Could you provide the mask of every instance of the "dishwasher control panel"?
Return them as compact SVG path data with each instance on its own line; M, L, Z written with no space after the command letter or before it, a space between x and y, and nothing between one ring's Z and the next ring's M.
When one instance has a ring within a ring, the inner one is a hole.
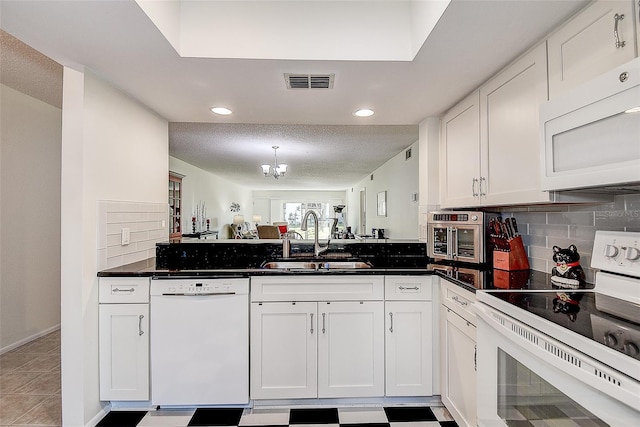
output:
M157 279L152 281L150 294L158 296L163 294L167 296L172 295L178 296L182 295L189 296L248 294L249 286L249 278L219 279L194 278L192 279Z

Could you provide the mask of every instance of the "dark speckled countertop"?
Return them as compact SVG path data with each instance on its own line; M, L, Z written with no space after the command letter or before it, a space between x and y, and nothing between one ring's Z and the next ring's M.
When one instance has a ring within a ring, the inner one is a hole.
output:
M478 290L546 290L552 289L549 274L532 270L518 271L503 271L465 265L465 266L429 264L423 268L410 268L406 267L392 268L377 268L346 270L341 269L329 270L292 270L249 268L195 269L173 270L156 268L155 257L146 260L98 272L98 277L142 277L165 278L196 277L245 277L261 275L396 275L430 275L435 274L469 291L474 292Z
M290 261L295 259L299 261L324 262L331 260L356 260L369 263L373 268L316 270L290 269L270 269L260 268L265 261L282 261L282 243L278 241L264 241L256 240L247 245L226 241L201 241L197 243L157 244L156 257L99 272L98 277L142 277L165 278L192 277L245 277L261 275L428 275L435 274L472 292L479 290L549 290L554 288L551 284L549 274L532 270L512 271L495 270L475 265L452 263L431 264L426 252L426 244L418 241L393 241L375 242L331 241L329 254L317 258L313 256L313 243L306 241L293 241Z

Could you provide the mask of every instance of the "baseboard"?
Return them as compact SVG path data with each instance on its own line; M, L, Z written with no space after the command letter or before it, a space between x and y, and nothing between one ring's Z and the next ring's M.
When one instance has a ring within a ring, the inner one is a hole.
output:
M106 404L86 425L85 423L85 427L94 427L109 413L111 409L111 405L110 404Z
M0 355L1 355L14 349L26 344L50 333L60 329L60 324L58 324L53 326L42 331L32 335L17 342L4 347L0 349Z

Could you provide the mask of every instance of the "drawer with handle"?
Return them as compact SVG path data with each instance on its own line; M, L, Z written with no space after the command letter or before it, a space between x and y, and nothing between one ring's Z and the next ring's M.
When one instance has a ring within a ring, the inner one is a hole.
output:
M422 300L431 301L433 298L433 276L428 275L416 276L385 276L385 300Z
M99 303L149 303L149 277L101 277L99 280Z
M476 300L475 294L449 282L445 279L440 279L441 283L441 294L442 304L467 320L475 324L475 312L472 306Z

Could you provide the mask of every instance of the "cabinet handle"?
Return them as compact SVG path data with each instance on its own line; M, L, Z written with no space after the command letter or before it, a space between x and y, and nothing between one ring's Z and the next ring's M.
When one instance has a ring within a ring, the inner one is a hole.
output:
M472 193L473 197L478 197L479 195L479 194L476 190L476 183L478 183L478 179L477 178L473 178L472 181Z
M310 313L310 318L311 324L310 333L313 334L314 332L313 324L313 320L314 314L312 313Z
M141 336L145 333L142 330L142 321L144 317L144 315L139 315L139 336Z
M479 187L480 193L479 192L480 197L486 196L486 193L482 191L483 185L482 187L483 180L485 183L485 187L486 185L486 178L484 177L480 177L479 183Z
M128 289L112 288L112 293L123 292L133 293L135 290L135 288L131 287L133 288Z
M623 20L625 15L616 13L614 16L614 32L615 46L616 48L620 48L625 47L626 43L625 41L621 41L619 36L618 27L619 21Z
M467 302L462 300L460 300L460 298L456 296L454 296L453 295L452 300L456 302L462 306L466 306L467 304Z
M325 323L325 315L327 314L323 313L322 314L322 333L324 334L326 332Z
M417 290L415 291L419 290L418 286L409 287L399 286L399 290Z
M474 369L477 373L477 345L475 345L474 348Z
M393 313L391 312L389 312L390 320L390 326L389 330L392 334L393 332Z

